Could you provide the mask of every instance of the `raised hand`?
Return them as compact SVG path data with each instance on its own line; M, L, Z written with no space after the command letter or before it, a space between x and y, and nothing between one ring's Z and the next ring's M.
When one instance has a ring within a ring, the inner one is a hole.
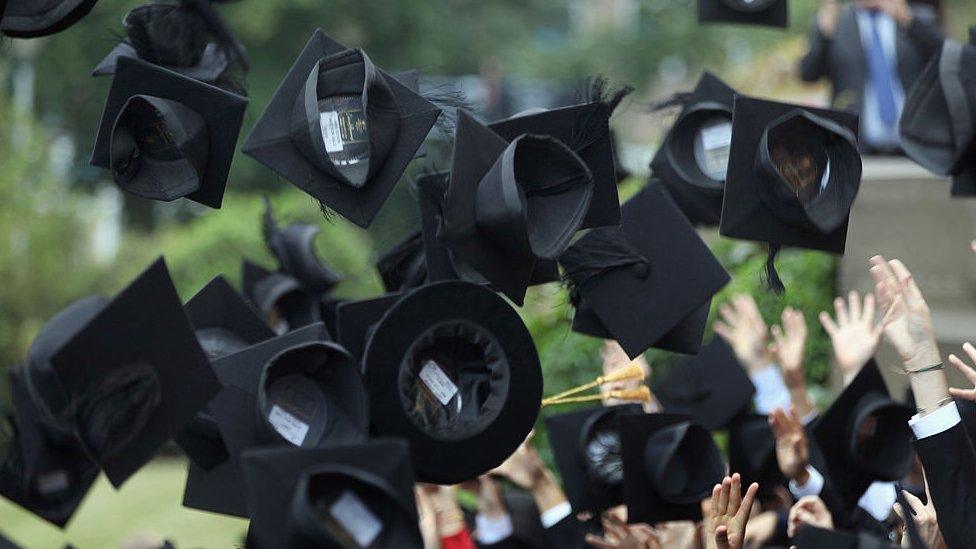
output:
M607 513L601 518L604 531L604 536L597 536L593 534L587 534L585 540L587 544L598 549L661 549L661 545L656 531L647 524L627 524L611 514Z
M846 302L839 296L834 302L836 320L823 310L819 316L820 321L831 340L835 358L842 374L844 386L850 383L860 370L876 353L884 328L883 324L875 324L875 297L869 293L862 300L859 292L851 291Z
M790 510L788 517L788 528L787 532L789 537L794 538L801 526L808 525L831 530L834 528L832 517L824 502L817 496L805 496L799 500Z
M602 361L603 376L607 376L622 368L628 367L633 363L641 367L645 374L645 379L628 379L610 382L601 386L601 392L604 396L603 401L604 406L611 406L633 402L610 397L611 391L624 391L636 389L643 386L650 386L650 380L652 371L643 355L639 356L632 361L616 340L605 340L600 353ZM654 412L660 408L652 393L650 402L642 402L646 412Z
M805 485L808 480L807 466L809 462L809 450L805 432L802 423L792 408L787 414L782 409L775 409L769 416L768 421L776 439L775 451L780 470L786 478L793 480L800 485Z
M819 9L817 15L817 23L820 33L827 38L833 38L836 30L836 26L840 11L840 3L836 0L821 0Z
M546 472L546 466L532 444L534 430L529 433L525 440L508 459L490 473L506 478L514 484L529 491L539 482Z
M769 366L770 362L767 346L768 329L761 315L754 299L749 295L741 294L733 297L731 301L720 306L721 320L715 322L714 327L715 332L727 342L733 349L739 361L746 367L749 372L754 372Z
M911 493L904 491L902 492L914 515L914 520L920 536L926 547L930 549L946 549L946 544L939 528L935 509L926 479L925 484L927 504L925 504ZM899 503L894 503L894 512L905 522L905 511ZM905 534L902 539L902 547L911 547L909 537Z
M889 261L879 255L870 259L872 266L870 271L875 283L875 294L883 314L881 322L885 335L898 352L908 371L931 366L940 362L929 308L911 274L900 260Z
M719 549L741 549L744 544L746 528L757 492L759 487L757 483L752 483L748 488L744 498L741 493L741 476L736 472L730 477L726 477L721 484L716 484L713 490L711 501L712 508L710 526L714 535L715 546Z
M976 402L976 371L970 366L960 359L954 354L949 354L949 363L958 370L966 377L968 381L974 384L974 388L970 389L949 388L950 394L955 397ZM976 364L976 348L971 343L967 342L963 345L963 349L972 361Z
M787 385L792 386L805 384L804 369L804 354L808 331L806 322L802 312L787 306L781 314L781 325L775 325L771 328L773 343L768 347L773 358L779 365Z

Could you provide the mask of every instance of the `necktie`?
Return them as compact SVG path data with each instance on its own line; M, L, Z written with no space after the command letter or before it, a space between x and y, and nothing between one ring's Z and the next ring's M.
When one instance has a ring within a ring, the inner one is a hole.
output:
M876 97L881 120L886 125L892 128L897 122L898 116L892 83L891 67L886 59L879 29L879 12L872 11L870 15L871 37L867 53L867 65L872 89Z

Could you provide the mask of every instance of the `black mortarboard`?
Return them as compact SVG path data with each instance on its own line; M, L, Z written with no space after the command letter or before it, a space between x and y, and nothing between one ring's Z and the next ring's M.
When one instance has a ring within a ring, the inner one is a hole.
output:
M750 24L779 27L788 27L788 0L699 0L699 22L712 23Z
M765 242L779 246L792 246L838 253L844 253L849 213L860 184L862 166L857 147L858 118L849 112L812 108L739 96L734 102L733 139L727 173L720 231L723 236Z
M321 317L320 301L310 294L298 280L282 272L272 272L245 259L242 263L242 285L245 298L262 314L269 325L278 333L284 333L320 321Z
M412 289L421 285L427 280L427 271L424 247L421 231L416 230L390 248L382 252L377 259L376 266L387 292L391 292Z
M653 524L664 521L683 520L700 520L702 516L700 502L710 496L714 485L721 482L725 472L725 463L709 431L691 422L690 416L677 414L644 414L640 415L623 415L618 418L621 431L624 473L624 497L628 511L628 522Z
M974 166L973 155L976 142L976 28L970 30L970 44L963 44L951 39L943 41L939 54L933 56L909 92L900 121L900 142L905 151L912 159L936 174L954 176L954 183L958 175ZM964 194L953 192L954 196Z
M214 360L276 336L274 332L237 293L223 276L216 276L184 305L184 309L201 345L209 357Z
M10 439L6 454L0 457L0 495L63 529L80 505L98 475L98 467L88 457L74 433L55 423L41 403L28 387L27 374L21 368L13 367L7 370L14 411L15 434Z
M839 530L822 528L806 524L799 528L794 539L795 547L799 549L890 549L894 546L888 541L880 538L865 530L854 533Z
M622 503L624 478L618 417L623 414L639 414L644 412L640 405L629 404L620 406L594 408L547 417L545 421L551 448L569 501L575 511L587 511L596 514Z
M619 200L616 187L618 180L615 170L614 145L609 126L609 120L617 106L633 88L626 87L611 93L606 79L601 77L592 80L581 98L580 104L521 115L493 123L488 127L509 142L524 134L539 134L552 136L569 146L587 165L592 175L594 188L592 198L583 220L582 228L619 225L620 219Z
M679 103L682 108L651 162L652 175L661 180L681 210L693 224L713 226L718 225L721 215L725 178L732 138L732 111L735 91L713 74L705 71L692 93L680 96Z
M592 230L574 243L560 258L576 311L573 326L574 331L617 340L631 358L654 346L677 352L695 354L700 348L711 297L731 279L662 187L650 185L628 201L622 208L622 224L620 228L600 228Z
M363 300L343 302L337 309L337 341L355 358L361 361L368 341L377 324L388 310L403 296L399 293L394 293Z
M34 38L54 34L70 27L86 16L95 5L98 0L6 0L6 8L0 11L0 30L7 36L18 38Z
M728 442L729 470L740 474L742 478L742 485L747 486L754 482L759 484L761 494L772 494L777 486L783 486L788 482L780 471L775 452L776 439L766 415L751 413L743 413L734 419L728 427Z
M120 57L138 58L181 74L190 78L235 91L241 91L238 83L226 81L225 76L238 62L243 70L247 70L247 61L242 47L212 5L213 0L182 1L175 4L151 3L136 7L127 13L122 22L127 36L94 68L93 77L114 74L117 61Z
M694 422L712 430L719 429L729 424L735 416L748 407L756 390L752 382L728 344L716 337L707 345L702 348L699 354L671 365L664 376L658 378L654 386L654 393L666 412L691 414Z
M483 286L461 281L444 281L418 288L407 294L386 313L369 338L363 362L374 430L380 435L407 438L420 481L453 484L476 477L500 465L524 440L538 416L542 394L542 377L539 359L533 340L520 316L503 298Z
M118 487L154 456L156 450L176 435L219 390L219 384L185 314L164 262L160 258L102 309L51 357L52 368L64 393L65 407L57 412L74 427L86 451L105 473L112 485Z
M383 205L440 114L437 107L374 65L362 50L346 48L318 29L314 34L282 82L245 142L243 152L277 172L328 207L361 227L367 227Z
M912 435L908 422L912 414L909 408L891 399L875 361L870 361L858 374L823 415L817 421L813 430L816 441L823 451L828 473L849 508L853 509L863 492L874 481L895 481L901 479L912 465Z
M102 117L91 161L92 165L110 169L117 184L125 190L149 199L169 201L184 197L213 208L220 208L245 109L249 101L244 97L134 58L122 57L119 61Z
M479 284L488 284L486 278L476 271L462 268L460 272L453 259L449 247L437 237L443 220L444 199L450 176L450 172L426 173L417 177L416 182L421 220L421 235L428 281L456 280L460 279ZM530 286L559 280L558 263L553 260L538 260L529 280Z
M0 534L0 549L20 549L20 546L4 536L1 532ZM2 5L0 5L0 10L2 10Z
M207 407L211 420L201 425L208 429L215 427L219 434L224 452L232 458L198 464L190 462L183 502L184 506L207 511L245 517L247 513L240 484L238 459L241 448L251 445L259 437L255 399L254 395L265 363L282 351L294 347L324 340L326 336L324 326L319 322L259 343L235 354L219 358L213 362L213 367L224 387Z
M265 196L265 210L263 218L263 237L266 245L278 261L279 271L290 276L299 282L307 293L313 296L329 292L341 281L341 277L317 257L314 244L315 239L322 229L318 226L310 223L291 223L283 228L279 227L275 219L270 200Z
M414 477L407 444L400 440L375 440L367 443L316 449L266 448L250 450L243 456L243 467L248 504L253 512L248 537L248 546L256 549L322 547L423 548L414 497Z
M233 289L223 276L217 276L187 302L184 308L197 337L205 353L213 360L241 351L252 345L272 338L276 335ZM215 421L207 408L203 409L187 424L174 439L198 467L208 470L227 460L228 455Z
M566 145L554 137L528 134L509 142L461 110L458 119L449 188L444 197L443 218L438 237L450 249L455 267L463 279L468 269L476 272L517 304L521 305L539 260L552 260L565 250L583 220L593 194L593 180L587 165Z

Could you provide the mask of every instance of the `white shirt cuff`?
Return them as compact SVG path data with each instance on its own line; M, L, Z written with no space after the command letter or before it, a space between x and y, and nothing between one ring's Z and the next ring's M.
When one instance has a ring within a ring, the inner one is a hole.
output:
M506 513L497 517L489 517L479 513L475 517L476 538L480 545L488 545L495 544L513 535L514 529L510 515Z
M923 439L930 436L936 435L948 430L961 422L961 418L954 401L937 409L924 417L917 414L910 419L909 423L915 435L916 439Z
M753 400L757 413L766 414L777 408L785 410L789 409L791 400L789 392L779 368L773 364L749 375L756 389Z
M543 511L540 515L540 521L543 527L547 529L554 526L572 513L572 507L568 501L563 502Z
M876 482L871 484L858 501L858 505L874 517L877 521L885 521L891 514L893 505L897 498L894 482Z
M799 486L793 479L789 481L788 486L790 491L797 500L807 496L819 496L824 486L824 477L813 467L808 465L806 469L809 476L808 480L803 486Z
M804 427L808 426L819 417L819 411L815 409L810 412L801 419L802 424Z

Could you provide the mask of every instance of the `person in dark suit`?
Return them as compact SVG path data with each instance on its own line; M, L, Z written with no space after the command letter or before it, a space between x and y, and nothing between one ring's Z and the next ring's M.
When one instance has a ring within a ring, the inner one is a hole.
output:
M822 0L811 34L809 51L801 61L799 68L800 76L804 81L813 82L825 77L832 82L832 106L861 114L861 145L864 152L870 154L901 154L898 132L898 122L907 93L932 55L936 53L943 39L939 26L936 10L930 5L911 3L906 0L857 0L842 6L838 0Z

